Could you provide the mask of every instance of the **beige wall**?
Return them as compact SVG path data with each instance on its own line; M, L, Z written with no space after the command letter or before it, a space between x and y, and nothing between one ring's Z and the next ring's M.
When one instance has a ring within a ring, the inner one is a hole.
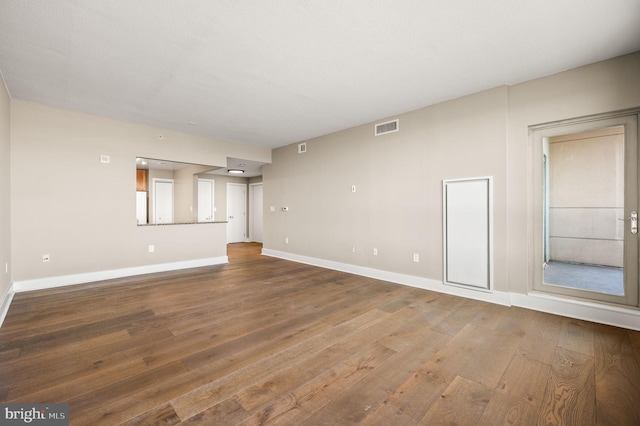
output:
M446 103L400 115L400 132L374 137L372 123L308 141L306 154L297 154L297 144L273 150L273 163L264 167L264 248L339 262L434 279L442 279L442 179L449 179L493 175L495 196L495 256L502 260L506 255L506 169L507 87L502 87ZM506 289L506 266L503 262L495 271L497 288ZM413 253L420 254L420 263L412 262ZM289 206L289 212L282 212L282 206ZM351 185L356 185L356 193L351 192ZM275 212L268 211L270 206L275 206ZM378 256L373 255L373 248L377 248Z
M494 176L494 273L496 290L526 294L529 284L532 258L531 229L533 207L529 126L554 121L640 106L640 52L513 86L505 86L401 115L399 132L377 137L373 137L373 123L308 141L306 154L298 154L296 144L273 150L273 164L264 167L265 221L264 245L267 249L438 280L442 280L442 180L478 176ZM420 263L413 263L411 253L420 253ZM374 247L378 249L378 257L371 254ZM351 193L351 185L356 185L358 191ZM281 206L289 206L289 212L283 212ZM275 212L269 212L269 206L275 206Z
M6 272L5 267L11 265L10 224L10 210L11 206L10 191L10 102L1 73L0 75L0 311L2 308L2 302L9 290L11 282L11 269Z
M135 215L135 157L143 157L226 167L227 156L269 162L272 153L266 149L215 140L18 101L11 101L11 130L12 247L13 281L18 281L215 257L226 255L226 239L225 224L137 227ZM99 155L110 155L110 164L100 164ZM50 263L42 263L42 254L50 254ZM155 253L148 253L148 244L155 244Z

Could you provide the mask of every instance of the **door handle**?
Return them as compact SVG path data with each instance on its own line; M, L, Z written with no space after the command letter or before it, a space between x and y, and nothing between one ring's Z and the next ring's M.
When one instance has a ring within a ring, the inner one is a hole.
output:
M629 220L630 222L631 228L630 230L632 234L636 235L638 232L638 213L637 211L633 211L630 213L630 217L623 219L618 219L625 221Z

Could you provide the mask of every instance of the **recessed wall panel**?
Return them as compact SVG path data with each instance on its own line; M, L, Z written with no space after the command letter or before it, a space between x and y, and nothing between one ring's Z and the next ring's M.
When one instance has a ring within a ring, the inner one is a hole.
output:
M466 286L487 290L491 288L492 274L492 261L491 257L492 249L492 181L490 177L450 180L443 181L444 268L444 280L446 284Z

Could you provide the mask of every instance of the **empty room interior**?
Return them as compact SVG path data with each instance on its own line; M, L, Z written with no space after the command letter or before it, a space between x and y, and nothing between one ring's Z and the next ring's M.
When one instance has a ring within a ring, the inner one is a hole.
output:
M214 424L365 425L640 425L640 307L638 216L640 209L640 2L633 0L458 1L276 2L7 0L0 3L0 406L0 423L59 407L68 425Z

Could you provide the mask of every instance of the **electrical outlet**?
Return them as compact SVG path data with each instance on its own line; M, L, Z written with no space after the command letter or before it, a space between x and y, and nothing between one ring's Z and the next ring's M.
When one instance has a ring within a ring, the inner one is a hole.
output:
M351 252L355 253L356 251L356 247L354 246L351 247Z
M285 237L284 242L285 240L285 244L289 244L289 241L288 237Z
M149 253L151 253L155 252L155 246L153 245L149 245L148 248Z
M5 262L5 274L8 274L8 262Z
M44 263L48 263L50 260L50 255L48 254L44 254L42 257L43 264Z
M352 185L351 188L351 192L354 193L355 193L357 189L356 186L357 185Z
M419 254L417 253L413 253L413 262L418 263L419 261Z
M377 248L373 248L373 255L376 256L378 255L378 250Z

